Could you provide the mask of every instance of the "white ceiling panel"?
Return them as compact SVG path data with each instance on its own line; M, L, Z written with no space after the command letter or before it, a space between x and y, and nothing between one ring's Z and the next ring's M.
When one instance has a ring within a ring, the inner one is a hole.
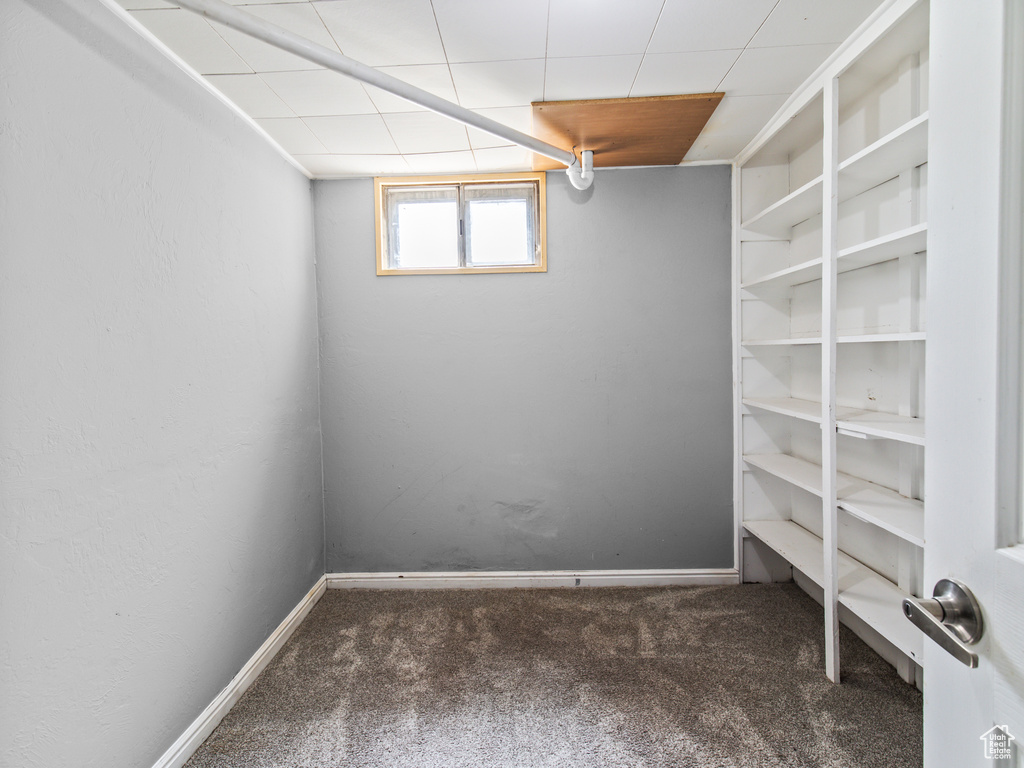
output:
M312 4L344 54L370 66L445 63L445 56L429 0L323 0Z
M265 73L261 76L270 88L299 116L316 116L362 114L376 113L376 109L361 83L338 73L327 70Z
M512 107L476 110L478 114L489 118L528 135L532 135L532 109L526 105L519 107ZM508 141L475 128L468 128L468 133L471 145L474 150L495 147L506 147L510 145Z
M844 0L840 2L823 2L819 0L779 0L778 4L749 44L750 47L765 47L818 44L828 42L838 44L847 38L856 28L879 4L878 0Z
M259 18L279 26L334 51L339 50L313 6L307 2L246 6L244 10ZM214 23L215 28L251 68L258 72L319 69L318 65L240 32Z
M253 71L204 18L183 9L133 11L132 15L181 58L201 74L249 73Z
M676 53L646 54L642 65L629 95L633 97L680 94L716 92L721 82L740 55L741 50L719 50Z
M321 155L296 155L296 160L315 176L321 178L341 178L364 177L378 175L409 175L411 171L403 155L361 155L323 154Z
M259 125L288 152L293 155L326 153L326 149L300 118L271 118L258 120Z
M783 95L733 96L726 95L709 119L701 136L720 134L745 135L750 139L767 123L782 106L788 97Z
M833 50L878 6L880 0L594 0L228 0L251 14L530 135L533 129L530 102L650 96L723 91L727 94L688 154L686 160L730 160L776 112L787 96L818 68ZM315 175L329 177L492 170L528 170L532 164L532 154L482 131L467 128L396 97L209 22L169 0L117 0L141 23L253 119Z
M380 71L391 75L405 82L452 102L456 102L457 98L448 65L444 64L434 65L414 65L391 67L378 67ZM365 86L367 93L378 111L383 113L415 111L423 109L395 95L371 86Z
M710 2L706 0L667 0L648 49L648 53L667 53L712 50L741 49L746 46L779 0L734 0Z
M400 152L406 154L436 152L445 152L470 149L466 126L449 118L427 111L408 113L392 113L383 116L386 125Z
M748 143L751 137L744 135L720 135L705 138L702 134L686 154L683 162L709 161L735 157Z
M251 117L260 118L293 117L295 114L266 83L258 74L243 74L241 75L210 75L206 77L210 84L226 96Z
M644 56L638 55L568 58L548 58L546 66L544 97L545 101L613 98L623 98L628 96Z
M330 153L349 154L401 154L387 129L381 114L359 115L312 117L306 119L305 123Z
M510 106L523 106L542 99L545 63L543 59L453 64L450 67L460 105L471 109Z
M513 2L482 2L478 0L433 0L433 6L448 62L467 62L543 58L546 52L548 0L517 0Z
M832 43L821 45L807 45L773 48L745 49L719 88L730 95L742 96L747 95L790 94L816 69L838 45Z
M627 3L587 0L550 0L547 55L553 57L595 56L641 54L646 51L663 4L663 0L631 0Z
M476 159L478 171L485 172L520 171L531 168L532 162L532 153L517 146L508 146L475 150L474 154Z
M412 154L404 155L412 174L468 173L473 173L478 169L473 153L469 151L457 151L459 152Z

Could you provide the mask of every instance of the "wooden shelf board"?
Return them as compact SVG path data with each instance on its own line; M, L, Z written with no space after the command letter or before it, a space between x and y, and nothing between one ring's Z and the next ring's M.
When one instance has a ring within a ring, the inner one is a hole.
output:
M749 454L743 456L744 461L751 465L788 482L793 485L819 497L822 495L822 471L820 466L804 460L785 454Z
M909 170L927 161L928 127L928 113L925 112L839 164L839 201L847 200L897 175L903 170Z
M926 332L909 332L907 333L890 333L854 335L845 335L837 337L837 343L872 343L893 342L926 341Z
M837 427L847 430L862 433L868 436L886 439L923 446L925 445L925 426L924 419L881 412L844 408L839 408L837 412Z
M822 258L818 258L772 273L760 278L741 284L742 289L753 291L762 291L785 290L801 284L821 279L822 273Z
M842 473L837 473L837 491L838 505L850 514L918 546L923 546L923 502L903 496L892 490L871 482ZM822 468L817 464L785 454L744 455L744 460L749 464L819 497L822 495Z
M746 340L741 342L741 345L746 347L757 346L782 346L805 345L820 345L822 341L821 337L804 337L802 338L766 339L758 340Z
M819 176L807 183L743 223L740 228L753 232L785 238L793 226L821 212L822 201L821 194L823 177Z
M772 412L815 423L821 424L821 404L813 401L791 398L743 398L742 403L746 406Z
M892 260L904 255L925 251L927 246L927 223L922 223L839 251L838 255L837 268L840 273Z
M907 595L894 584L843 552L838 552L838 602L878 632L901 651L921 663L923 652L923 634L906 619L902 612L902 601ZM824 587L824 560L822 539L791 521L745 521L744 526L747 531L781 556L820 587Z

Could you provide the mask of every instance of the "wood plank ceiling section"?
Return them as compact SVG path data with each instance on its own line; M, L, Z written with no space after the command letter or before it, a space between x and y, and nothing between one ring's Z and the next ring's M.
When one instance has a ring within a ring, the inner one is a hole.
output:
M613 167L675 165L679 164L704 127L724 95L720 92L696 94L613 99L532 102L533 136L567 150L594 150L594 167ZM549 170L563 168L558 162L539 155L533 155L533 170Z

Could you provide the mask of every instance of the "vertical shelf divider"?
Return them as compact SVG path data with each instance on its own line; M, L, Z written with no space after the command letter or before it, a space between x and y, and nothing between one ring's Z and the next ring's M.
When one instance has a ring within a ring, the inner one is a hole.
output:
M822 518L824 571L825 657L826 675L833 682L840 682L838 595L838 527L836 413L837 296L839 119L838 78L834 77L824 83L822 246L822 374L821 379L822 425Z

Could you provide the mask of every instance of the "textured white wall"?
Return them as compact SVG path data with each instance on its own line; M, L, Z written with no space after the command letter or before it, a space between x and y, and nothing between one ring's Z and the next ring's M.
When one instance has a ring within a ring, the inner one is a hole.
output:
M720 167L600 170L590 191L575 192L562 172L548 173L548 273L462 276L375 276L373 186L369 180L314 182L321 321L322 397L328 571L722 568L733 567L730 275L730 171Z
M245 125L96 2L7 0L0 7L0 642L0 766L11 767L150 766L220 690L322 573L322 493L318 426L316 320L309 183Z

